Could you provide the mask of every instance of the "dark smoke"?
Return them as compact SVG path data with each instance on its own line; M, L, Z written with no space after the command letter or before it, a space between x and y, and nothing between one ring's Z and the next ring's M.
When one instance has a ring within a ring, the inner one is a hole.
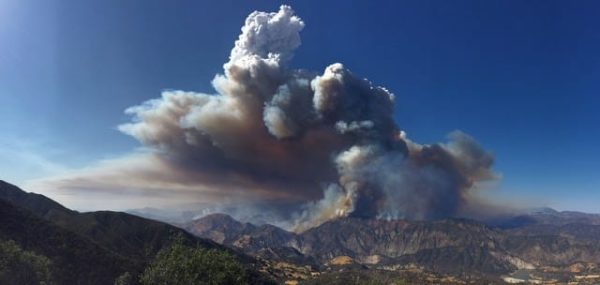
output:
M163 183L166 192L173 184L190 192L209 191L215 196L239 195L265 201L296 202L304 209L294 215L295 230L302 230L336 217L352 215L360 217L433 219L456 216L470 201L470 193L478 182L494 179L491 155L485 151L470 137L460 132L451 133L449 142L444 144L420 145L409 141L393 119L394 95L386 89L354 75L340 63L332 64L320 75L306 71L285 68L300 43L299 33L305 25L287 5L275 13L255 12L248 16L224 69L224 75L217 75L212 83L218 94L207 94L179 91L164 91L161 97L127 110L134 118L133 122L120 126L120 130L140 141L142 145L151 150L149 156L160 163L160 170L149 173L162 173L163 178L155 178L144 169L133 168L126 172L131 177L147 177L149 181ZM73 181L94 183L94 175L80 175L62 181L64 187ZM142 182L135 189L145 189ZM110 182L103 182L108 189Z

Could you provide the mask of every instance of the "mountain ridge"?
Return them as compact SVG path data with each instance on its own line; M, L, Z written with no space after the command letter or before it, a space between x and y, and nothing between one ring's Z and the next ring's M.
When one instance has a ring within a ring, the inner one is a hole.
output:
M596 224L598 215L573 212L560 212L549 209L511 216L506 216L486 222L458 218L429 221L368 219L352 217L334 219L300 233L291 232L270 224L257 225L238 221L227 214L212 214L175 226L125 213L109 211L79 212L71 210L40 194L28 193L13 185L0 180L0 239L14 239L25 249L47 256L59 266L69 268L59 272L65 284L108 284L124 272L139 273L151 257L161 248L168 245L171 236L178 234L191 243L204 247L228 251L248 264L260 265L262 271L278 278L301 276L308 280L322 273L325 279L345 273L362 275L389 274L411 275L419 280L449 276L459 276L499 281L502 276L544 276L558 280L567 280L579 272L595 272L600 266L600 225ZM52 240L67 244L68 248L53 244ZM96 269L90 268L90 264L100 266Z
M200 237L227 236L221 242L252 255L260 257L265 252L295 252L294 260L311 260L320 266L324 266L337 257L347 257L361 264L377 268L416 266L444 274L463 274L467 272L475 272L485 275L496 275L509 274L517 270L533 270L550 267L564 268L579 262L600 264L600 231L600 226L593 224L563 224L559 220L555 225L544 223L523 225L507 228L468 219L445 219L433 221L382 220L355 218L339 218L299 233L289 232L268 224L269 231L262 230L260 226L240 222L234 223L235 219L218 214L200 218L186 225L186 230ZM288 255L271 255L267 257L287 261L292 260ZM218 220L228 220L228 227L220 227ZM226 231L234 227L236 231Z
M12 240L25 249L46 256L59 267L57 271L59 284L112 284L116 277L128 272L135 277L141 272L159 250L170 245L176 236L182 238L185 243L207 249L214 249L228 252L252 269L260 264L254 258L208 239L196 237L182 229L162 222L147 219L126 213L110 211L78 212L69 209L43 195L25 192L16 186L0 180L0 239ZM262 281L261 277L252 271L251 275Z

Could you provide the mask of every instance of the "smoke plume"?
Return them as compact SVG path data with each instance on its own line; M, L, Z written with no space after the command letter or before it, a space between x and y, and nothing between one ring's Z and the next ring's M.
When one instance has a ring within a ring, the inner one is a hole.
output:
M126 110L134 119L118 128L123 132L135 138L149 151L143 154L151 165L140 163L144 167L128 166L124 163L108 164L105 169L73 174L55 181L54 187L72 188L91 183L101 188L128 189L126 180L136 181L136 190L173 191L208 193L217 204L220 196L299 205L291 214L295 230L303 230L337 217L394 218L432 219L456 216L470 202L469 197L478 182L495 179L491 167L494 159L470 137L460 132L452 132L447 143L422 145L409 141L393 119L395 97L390 91L356 75L339 63L332 64L319 73L288 68L287 64L300 44L300 33L305 24L289 6L281 6L279 11L272 13L254 12L248 16L221 75L217 75L212 82L217 94L209 94L181 91L164 91L161 97Z

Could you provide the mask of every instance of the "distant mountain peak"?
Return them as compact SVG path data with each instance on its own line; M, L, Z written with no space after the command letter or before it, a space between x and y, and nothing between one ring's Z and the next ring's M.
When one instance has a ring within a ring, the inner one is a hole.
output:
M529 211L530 214L556 214L560 213L560 212L550 207L537 207L539 208L534 208L530 210Z

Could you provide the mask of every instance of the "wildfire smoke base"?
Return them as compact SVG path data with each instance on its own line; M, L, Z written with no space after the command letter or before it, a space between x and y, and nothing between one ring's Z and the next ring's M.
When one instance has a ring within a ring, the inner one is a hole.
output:
M208 94L180 91L164 91L161 97L130 108L126 112L134 117L133 122L118 126L121 131L136 138L148 151L142 154L153 165L129 166L123 161L72 173L66 176L41 181L47 186L62 189L92 188L98 191L126 191L133 188L136 193L149 189L167 196L171 193L195 196L217 203L239 196L239 204L249 200L278 203L295 203L300 206L289 213L293 230L300 231L337 217L400 218L431 219L456 216L470 201L470 194L476 183L496 178L491 168L494 159L470 137L460 132L451 133L448 144L420 145L408 140L393 118L395 96L387 90L355 75L338 62L326 67L322 74L286 68L286 64L300 45L300 33L305 24L289 6L281 6L277 13L254 12L248 16L221 75L217 75L212 83L218 94ZM128 180L135 181L135 186L128 185Z

